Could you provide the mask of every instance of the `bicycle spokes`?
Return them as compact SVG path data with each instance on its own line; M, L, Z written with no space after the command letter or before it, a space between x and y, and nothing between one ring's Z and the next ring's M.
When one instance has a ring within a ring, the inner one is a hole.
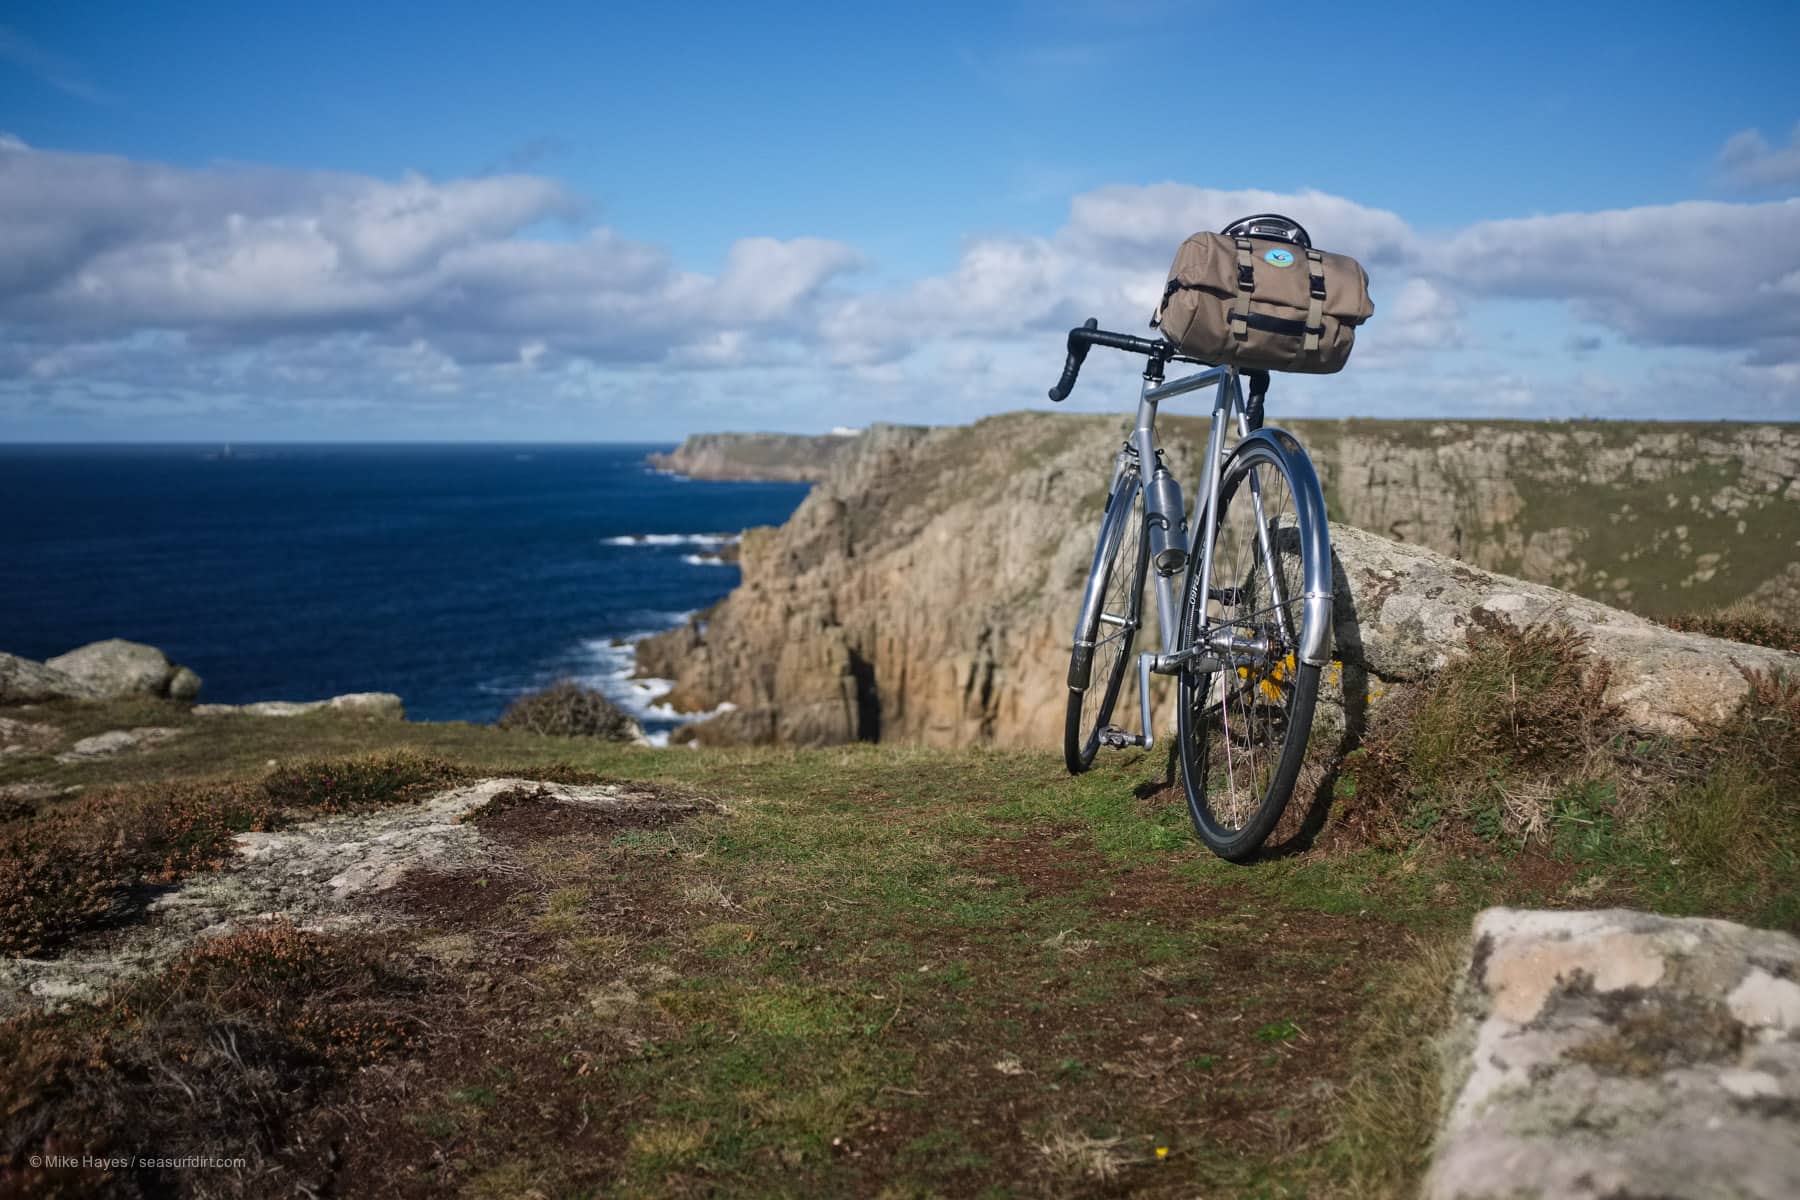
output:
M1294 723L1294 702L1300 665L1297 656L1301 616L1296 599L1304 592L1295 501L1284 474L1268 465L1251 464L1237 482L1232 503L1221 507L1205 621L1196 634L1211 653L1207 686L1186 689L1194 705L1188 723L1191 730L1204 732L1206 746L1195 747L1204 766L1206 802L1216 823L1228 831L1248 824L1262 807Z

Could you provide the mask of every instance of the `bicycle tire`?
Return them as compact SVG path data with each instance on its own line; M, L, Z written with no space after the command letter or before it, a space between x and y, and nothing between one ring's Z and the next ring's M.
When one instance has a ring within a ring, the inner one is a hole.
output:
M1111 718L1130 665L1130 651L1143 615L1143 590L1148 560L1148 543L1145 536L1141 477L1134 467L1122 474L1105 507L1088 586L1100 575L1103 600L1076 635L1072 650L1064 735L1065 766L1072 775L1089 770L1099 747L1099 734ZM1118 632L1103 636L1100 631L1108 613L1125 623L1109 626ZM1122 560L1128 564L1128 574L1118 575L1115 570ZM1089 654L1082 653L1084 640L1093 648Z
M1299 528L1304 487L1285 453L1261 439L1241 444L1224 464L1216 512L1211 593L1202 599L1202 563L1193 563L1184 590L1178 646L1194 646L1210 628L1228 626L1235 636L1266 641L1267 653L1238 658L1236 649L1220 653L1223 663L1216 671L1184 670L1179 674L1177 731L1180 764L1189 813L1199 838L1220 858L1241 863L1257 853L1284 813L1306 753L1320 680L1320 667L1298 661L1310 543ZM1273 553L1274 572L1267 570L1266 545ZM1269 497L1276 483L1285 490L1285 497Z

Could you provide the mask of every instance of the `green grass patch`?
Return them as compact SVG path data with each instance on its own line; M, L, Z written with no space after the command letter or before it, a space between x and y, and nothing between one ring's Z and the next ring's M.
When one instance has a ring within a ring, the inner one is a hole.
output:
M217 1125L308 1182L334 1146L346 1170L415 1163L396 1191L503 1195L523 1180L551 1194L1082 1194L1102 1190L1281 1196L1388 1196L1416 1186L1440 1102L1432 1048L1470 916L1489 903L1625 904L1796 927L1796 689L1765 679L1739 717L1700 744L1624 737L1596 712L1582 649L1547 631L1533 640L1478 639L1477 656L1419 704L1378 707L1366 750L1340 777L1329 835L1309 852L1231 867L1194 842L1178 791L1156 785L1162 758L1122 753L1071 779L1053 754L876 746L676 752L455 726L234 719L207 774L197 731L142 758L128 787L104 763L72 770L92 791L5 827L51 857L88 838L122 858L70 859L71 885L14 888L43 898L40 939L123 919L120 892L208 867L237 830L403 802L478 775L617 781L719 800L723 807L665 827L550 836L515 850L520 891L468 934L431 930L371 961L355 940L311 934L244 945L147 982L133 996L176 998L167 1020L135 1001L128 1016L98 1005L9 1027L0 1063L48 1124L18 1125L10 1147L44 1145L51 1125L130 1142L130 1127L104 1113L148 1110L157 1061L172 1066L200 1099L159 1109L171 1145L235 1104L267 1125ZM295 1099L276 1111L231 1078L181 1063L232 1030L248 1077L278 1079ZM294 1106L347 1121L324 1131ZM402 1022L394 1042L379 1043L381 1017Z

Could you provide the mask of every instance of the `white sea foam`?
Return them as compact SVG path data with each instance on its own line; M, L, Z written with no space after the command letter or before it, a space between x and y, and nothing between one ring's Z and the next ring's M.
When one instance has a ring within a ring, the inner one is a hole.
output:
M653 723L663 728L646 728L646 737L653 746L668 747L672 729L732 710L736 707L727 702L707 712L679 712L663 700L674 688L675 680L659 678L634 678L637 645L646 638L685 624L697 615L698 610L685 611L642 611L636 615L646 628L618 637L584 639L576 645L558 669L546 669L528 682L516 680L494 680L477 685L485 693L515 696L565 677L600 692L643 725Z
M738 543L740 534L647 534L615 536L602 539L602 544L624 546L661 546L694 545L715 547Z
M701 720L728 709L716 709L710 712L690 713L678 711L662 700L674 688L675 680L652 677L635 678L637 645L645 638L684 624L696 615L696 611L645 614L667 622L663 630L646 630L619 638L589 639L581 643L579 652L588 665L574 676L578 682L600 691L636 719L679 725ZM667 730L649 734L653 742L660 736L662 745L667 743Z
M682 557L682 562L691 565L704 565L713 566L730 565L722 557L716 554L687 554Z

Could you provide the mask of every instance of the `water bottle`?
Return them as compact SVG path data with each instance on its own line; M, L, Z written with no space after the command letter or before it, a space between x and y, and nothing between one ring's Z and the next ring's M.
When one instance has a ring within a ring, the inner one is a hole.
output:
M1187 563L1187 527L1180 485L1162 462L1159 455L1157 467L1145 490L1145 504L1151 560L1156 571L1163 576L1170 576L1181 570Z

